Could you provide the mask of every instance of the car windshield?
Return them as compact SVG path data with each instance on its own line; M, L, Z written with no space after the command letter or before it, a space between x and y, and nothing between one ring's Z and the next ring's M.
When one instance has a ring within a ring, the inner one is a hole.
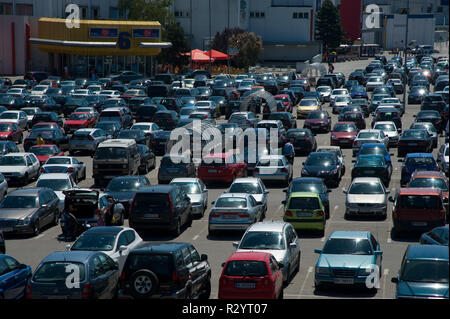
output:
M197 110L194 108L182 108L180 112L180 115L189 115Z
M133 131L129 130L131 131L121 131L118 136L119 139L134 139L139 137L140 133L140 131Z
M34 154L37 155L51 155L55 154L55 151L53 147L31 147L29 151Z
M178 186L187 194L201 194L201 191L199 185L195 182L177 182L176 183L172 183L170 184Z
M17 119L18 117L18 113L9 113L5 112L0 115L1 120L2 119Z
M424 138L425 136L425 132L416 130L412 131L408 130L402 134L402 137L413 138Z
M392 132L396 131L396 129L394 125L392 124L376 124L374 127L374 129L378 129L379 130Z
M220 198L216 201L215 206L217 208L247 208L247 201L245 198L231 197L223 197L225 198Z
M95 153L95 159L122 159L126 158L126 150L125 148L115 147L102 147L97 149Z
M228 262L225 269L223 274L226 276L235 276L240 277L244 276L253 277L265 277L268 273L267 267L265 262L261 261L245 260L233 260Z
M20 156L2 156L4 157L0 157L0 166L26 166L25 160L24 157Z
M29 138L37 138L38 134L40 134L43 139L52 139L54 136L55 131L47 131L37 130L33 130L28 137Z
M69 158L49 158L46 164L71 164L71 162Z
M449 284L449 261L427 260L407 260L403 268L401 275L401 280L404 281L419 282L442 283Z
M317 105L317 101L316 100L308 99L304 99L300 102L299 106L315 106Z
M400 198L400 205L402 208L415 209L423 209L428 208L433 209L440 208L441 201L439 200L439 196L423 195L401 195Z
M114 179L109 182L109 183L105 191L108 192L120 192L133 191L137 191L141 185L141 184L138 180L132 179Z
M49 262L45 263L37 270L33 276L33 282L50 283L63 283L67 281L68 275L67 271L68 267L74 267L74 266L78 268L78 276L80 276L76 279L82 282L85 280L85 265L81 263L73 262Z
M87 114L71 114L69 118L69 120L83 120L87 119Z
M40 179L36 185L36 187L44 187L52 189L55 191L61 191L71 189L71 184L69 180L67 179Z
M327 118L327 114L322 112L313 112L308 115L307 119L325 119Z
M435 163L434 159L430 157L408 157L405 163L408 166L427 166L434 165Z
M36 110L32 109L24 109L26 108L22 109L22 111L23 111L28 115L34 115L36 112Z
M306 182L294 182L291 187L290 192L309 192L320 193L324 193L327 191L322 183Z
M34 196L23 196L7 195L4 199L0 204L0 208L16 208L20 209L31 208L37 208L38 202L37 198Z
M109 251L113 250L115 242L116 236L113 234L101 234L95 233L97 234L84 234L72 245L71 250L74 251Z
M112 123L105 123L99 122L98 124L97 122L96 128L98 128L102 129L106 131L112 130L116 129L114 128L117 126Z
M314 197L292 197L290 200L289 205L289 209L306 210L317 210L321 208L320 205L318 198Z
M290 131L292 132L288 132L287 135L288 138L296 138L308 136L308 135L306 131Z
M362 255L372 255L372 250L369 241L366 239L360 239L332 238L328 239L323 249L323 254L341 254Z
M381 184L377 182L357 182L352 184L348 192L350 194L362 194L366 195L379 194L384 194L384 192L383 188Z
M254 249L283 250L286 248L285 243L282 232L258 231L250 231L243 237L239 246L239 249Z
M358 157L357 161L357 165L362 166L368 166L366 165L373 166L381 166L384 164L382 158L380 157L367 157L363 156L365 157Z
M260 194L262 193L262 189L258 183L233 183L230 188L229 193L239 193L256 194Z
M333 132L356 132L357 130L356 126L354 125L343 124L339 124L334 126Z
M11 124L1 123L0 124L0 131L3 132L8 132L10 131L12 126Z
M359 152L358 154L361 155L383 155L383 156L388 154L386 149L382 147L362 147Z
M415 178L410 182L409 187L416 188L437 188L442 190L443 191L448 192L448 187L444 179L440 178Z
M309 155L305 164L307 166L324 166L328 167L329 166L335 166L336 164L336 160L334 155L328 153L324 153L320 152L321 153L314 153Z
M358 134L358 138L361 139L361 138L366 139L374 139L372 140L378 139L379 135L377 132L362 132Z

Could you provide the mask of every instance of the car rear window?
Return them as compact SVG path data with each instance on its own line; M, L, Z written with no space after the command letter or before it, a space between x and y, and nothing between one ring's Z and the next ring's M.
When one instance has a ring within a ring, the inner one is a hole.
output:
M35 273L33 277L33 282L47 283L66 282L68 274L67 270L66 272L67 267L71 267L74 266L78 267L79 271L79 282L83 282L85 279L85 265L81 263L71 262L47 262L42 265Z
M427 166L434 165L435 163L434 159L429 157L409 157L406 161L406 165L417 166Z
M169 276L173 268L171 260L172 260L172 256L167 254L130 254L127 259L126 269L132 272L142 269L147 269L152 271L158 276Z
M231 197L228 197L224 198L219 198L216 203L214 207L221 208L246 208L247 206L247 200L244 198Z
M224 276L241 276L258 277L262 277L268 275L268 272L266 263L262 261L235 260L228 262L224 271Z
M169 208L170 205L169 200L169 196L168 194L160 193L161 194L155 193L138 193L135 198L133 206L133 208L138 209L144 209L157 207L164 208Z
M317 198L313 197L294 197L290 199L289 205L289 209L312 210L315 210L320 209L320 204Z
M436 209L441 208L441 201L440 201L438 196L434 195L400 195L400 205L402 208L417 209L422 209L427 208Z

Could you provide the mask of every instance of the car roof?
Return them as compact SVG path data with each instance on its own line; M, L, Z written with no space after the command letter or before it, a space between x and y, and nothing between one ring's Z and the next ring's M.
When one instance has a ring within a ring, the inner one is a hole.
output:
M319 198L319 194L312 192L294 192L290 194L290 198L295 197L297 198L302 197L302 198L311 197Z
M140 188L137 192L138 193L168 193L172 191L176 186L170 185L155 185L153 186L149 186Z
M93 227L87 230L83 235L86 234L117 234L124 230L128 230L132 229L132 228L120 226L96 226L98 227Z
M407 257L409 260L416 259L421 259L442 260L449 260L449 252L447 246L435 245L409 245L407 251Z
M43 259L42 263L47 262L56 262L67 261L84 263L89 260L91 256L100 253L96 251L65 251L63 252L56 252L52 253Z
M57 179L68 179L70 175L65 173L47 173L45 174L41 174L38 179L39 180Z
M9 153L5 155L2 156L23 156L21 157L32 154L34 153L18 152L12 152L14 153Z
M192 245L188 243L178 242L169 242L167 243L147 243L143 245L138 248L132 250L131 253L135 252L139 253L152 252L162 253L160 252L167 253L172 253L181 249L181 248L190 246Z
M436 188L400 188L399 191L399 195L439 195L441 194L441 190Z
M424 157L433 158L434 160L433 154L429 153L408 153L406 157L407 158L415 158Z
M386 148L386 146L384 144L380 143L365 143L361 145L361 148L376 148L374 147L381 148Z
M245 251L241 252L236 252L231 255L228 259L227 262L237 260L246 260L263 261L267 260L273 254L262 252L248 251Z
M290 224L282 221L265 221L263 222L258 222L254 224L249 227L247 232L254 231L264 231L281 232L283 231L285 227L289 225Z
M329 239L366 239L370 238L370 232L364 231L334 231L329 237Z
M377 182L381 183L381 180L377 177L357 177L353 179L351 183L370 183Z
M174 180L173 178L169 184L180 182L180 183L189 182L199 182L199 179L197 178L174 178Z
M32 188L20 188L9 192L7 196L16 195L35 195L36 193L40 193L38 192L44 188L34 187L30 187Z
M439 171L416 171L413 173L415 178L424 177L429 177L446 179L447 180L443 172Z
M223 193L217 198L229 198L236 197L247 198L253 195L246 193Z
M247 177L243 178L236 178L233 183L233 184L236 183L256 183L260 182L260 180L259 178L251 177Z

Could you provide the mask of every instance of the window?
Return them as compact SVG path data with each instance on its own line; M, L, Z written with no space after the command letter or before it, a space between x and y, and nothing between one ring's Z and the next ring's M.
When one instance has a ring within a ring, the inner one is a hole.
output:
M182 250L182 251L184 262L186 266L192 263L191 254L188 247L184 247Z
M92 7L91 10L91 18L94 19L99 19L100 17L100 9L97 7Z
M87 19L88 15L87 13L88 11L88 7L86 6L82 6L78 7L80 8L80 15L82 19Z
M120 248L122 246L128 246L129 243L128 242L127 237L125 232L123 233L119 236L119 237L117 245L117 248Z
M25 16L32 16L33 14L33 5L23 4L16 4L16 15Z
M254 12L250 12L250 18L254 18L255 14Z
M11 257L7 256L8 257L4 257L4 260L6 264L11 271L18 269L19 265L20 265L16 260Z
M309 15L308 12L304 12L306 13L303 13L303 18L305 19L309 19Z
M92 278L96 278L104 274L104 271L102 262L99 257L100 256L97 256L93 258L93 259L90 266L90 277Z
M126 236L128 244L130 244L134 242L135 240L135 235L134 231L130 230L129 231L125 231Z
M373 250L377 250L378 243L372 234L370 237L370 239L372 246Z
M192 246L190 248L192 261L195 262L200 262L200 256L196 249Z
M12 4L4 3L0 3L0 15L12 15Z
M119 19L119 11L117 7L110 7L110 18L113 19Z

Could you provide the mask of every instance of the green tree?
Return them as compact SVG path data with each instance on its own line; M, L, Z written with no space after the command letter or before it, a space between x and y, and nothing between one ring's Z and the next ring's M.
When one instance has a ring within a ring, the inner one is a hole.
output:
M245 31L239 28L225 28L223 32L219 33L220 32L217 32L213 40L212 45L212 49L225 53L227 53L228 45L229 41L232 36L240 34L245 32Z
M325 0L320 8L317 12L315 22L315 39L323 41L323 46L324 52L337 48L341 43L344 39L344 32L340 22L340 15L338 10L336 6L329 0Z
M240 68L247 68L251 66L255 65L258 60L260 53L262 49L262 40L260 36L256 36L253 32L248 33L244 32L232 36L229 41L230 47L238 48L239 54L233 57L232 60L233 64Z

